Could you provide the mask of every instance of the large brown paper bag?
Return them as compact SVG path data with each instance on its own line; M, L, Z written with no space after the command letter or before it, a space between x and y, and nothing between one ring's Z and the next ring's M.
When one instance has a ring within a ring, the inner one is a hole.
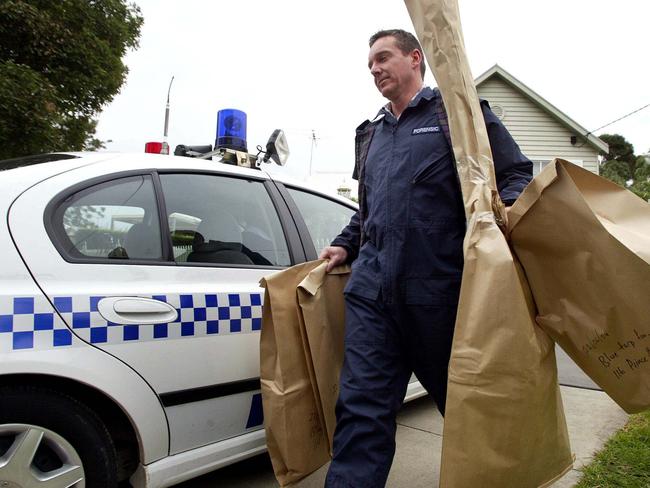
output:
M298 286L298 298L304 326L301 330L305 333L304 339L308 345L308 363L310 367L311 379L323 424L325 428L331 456L333 437L336 424L335 407L339 392L339 381L344 355L344 339L345 333L344 312L345 308L343 290L350 274L350 266L339 266L327 273L325 261L306 276Z
M270 275L260 282L266 288L263 310L263 321L260 343L260 369L262 396L268 450L276 477L281 486L286 486L303 478L330 460L334 405L338 388L338 381L343 359L344 316L343 289L350 271L348 266L335 268L330 274L325 273L326 262L321 260L304 263Z
M650 206L630 192L592 173L566 161L556 159L539 174L527 188L513 207L510 222L511 241L527 275L538 310L537 321L582 369L629 414L650 408Z
M573 461L558 383L553 341L535 323L535 308L525 279L517 262L504 250L503 235L490 216L472 219L468 232L461 295L449 373L447 403L444 427L440 487L533 487L546 486L570 470Z
M553 342L535 323L535 308L526 281L498 225L505 222L503 205L498 196L488 137L474 84L465 55L457 0L405 0L416 31L438 84L447 110L454 154L460 179L468 224L464 245L464 267L459 307L450 363L440 482L441 487L457 488L483 486L493 488L547 486L571 468L573 460L570 452L567 429L559 392Z

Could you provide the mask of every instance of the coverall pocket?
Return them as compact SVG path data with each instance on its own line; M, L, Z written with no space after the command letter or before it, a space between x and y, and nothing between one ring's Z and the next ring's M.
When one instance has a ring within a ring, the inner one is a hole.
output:
M345 343L348 345L361 345L382 344L386 343L386 328L388 321L386 315L376 301L369 300L352 294L346 294L346 316Z
M446 151L444 153L439 155L429 162L424 164L424 166L417 169L417 170L411 181L412 184L416 184L427 179L433 175L437 170L438 164L448 156L450 152Z
M356 262L353 265L351 278L349 280L344 289L345 295L350 294L359 296L369 300L377 300L380 290L381 278L375 274L361 267L355 267Z

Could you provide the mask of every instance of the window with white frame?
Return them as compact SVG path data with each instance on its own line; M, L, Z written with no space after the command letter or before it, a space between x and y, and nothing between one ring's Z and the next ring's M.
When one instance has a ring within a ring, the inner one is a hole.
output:
M551 159L544 160L533 160L533 177L539 174L545 166L546 167L551 161ZM583 167L583 160L562 158L578 166Z
M535 176L539 174L546 165L550 163L550 160L533 160L533 176Z

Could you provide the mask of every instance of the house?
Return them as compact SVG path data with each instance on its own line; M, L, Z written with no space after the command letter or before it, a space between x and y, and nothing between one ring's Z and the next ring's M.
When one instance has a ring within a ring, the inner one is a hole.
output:
M598 155L601 151L608 152L608 145L543 98L499 66L495 65L475 80L478 95L489 102L492 109L505 125L521 148L523 153L534 162L534 175L538 174L545 165L556 157L565 159L598 174Z

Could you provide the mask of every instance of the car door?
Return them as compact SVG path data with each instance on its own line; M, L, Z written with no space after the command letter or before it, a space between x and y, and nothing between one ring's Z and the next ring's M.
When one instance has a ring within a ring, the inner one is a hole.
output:
M129 172L89 179L98 169L82 169L74 175L51 179L29 190L15 202L9 218L17 245L35 279L76 336L122 360L140 374L159 395L169 421L171 454L173 454L262 428L261 398L259 392L259 331L261 327L262 291L257 283L265 274L305 259L296 232L275 186L260 176L212 172Z

